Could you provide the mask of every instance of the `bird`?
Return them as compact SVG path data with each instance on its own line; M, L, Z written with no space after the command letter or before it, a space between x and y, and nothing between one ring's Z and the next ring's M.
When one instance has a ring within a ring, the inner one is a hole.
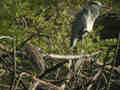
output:
M73 49L76 45L78 40L83 40L86 35L87 37L88 33L90 33L93 29L93 28L95 21L98 17L100 14L101 8L108 8L100 2L98 1L90 1L92 2L88 2L88 3L83 9L82 7L82 11L81 9L78 14L77 14L75 19L72 23L72 29L71 34L70 47Z

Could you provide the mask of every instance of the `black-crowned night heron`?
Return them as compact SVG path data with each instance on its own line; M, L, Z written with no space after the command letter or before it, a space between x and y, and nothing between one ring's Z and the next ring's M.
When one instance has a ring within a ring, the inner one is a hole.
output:
M86 7L81 10L77 15L76 18L72 24L72 28L71 41L71 45L70 43L71 48L74 48L78 40L82 40L88 33L92 31L94 23L96 19L100 14L100 10L101 8L105 8L105 6L101 4L101 3L97 1L92 1L94 2L89 2Z

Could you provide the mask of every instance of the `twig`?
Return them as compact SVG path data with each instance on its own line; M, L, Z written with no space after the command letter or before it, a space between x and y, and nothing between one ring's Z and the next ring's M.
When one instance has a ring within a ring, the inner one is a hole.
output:
M57 64L51 68L48 69L41 75L37 77L41 78L45 76L45 75L53 71L58 69L58 68L62 66L69 61L66 60Z
M2 86L4 88L10 88L10 86L9 85L1 84L0 85L0 89L2 90ZM17 88L17 90L23 90L23 88Z
M2 69L0 69L0 77L4 75L6 71Z
M49 36L47 35L43 35L36 33L34 33L24 41L22 42L20 46L24 46L27 42L31 40L35 37L45 37L49 38Z
M28 90L35 90L36 87L40 84L44 85L50 89L51 87L51 89L54 88L58 90L61 90L60 87L57 86L48 82L49 81L44 81L37 78L36 77L36 76L31 77L33 78L33 80L37 81L35 82L31 85L30 85ZM21 80L24 75L29 76L33 76L31 74L26 72L22 72L19 76L18 83L17 81L16 88L17 86L18 85L20 80Z
M15 39L9 36L0 36L0 39L8 39L13 40Z
M14 73L13 82L12 83L11 90L16 90L15 86L16 80L16 39L14 39L13 42L13 58L14 62L13 60L14 64L14 68L13 66Z
M37 81L33 83L32 86L30 86L29 90L35 90L35 89L40 83L43 87L44 84L46 86L44 87L50 90L61 90L61 87L59 87L55 85L45 81L39 79L34 76L33 79L33 80Z
M32 76L31 75L25 72L22 72L19 76L18 80L16 82L15 88L17 88L21 80L24 75L28 76Z
M92 83L88 86L87 90L92 90L92 88L94 84L93 82L96 81L97 81L97 80L101 74L102 73L102 69L100 69L95 75L92 80Z

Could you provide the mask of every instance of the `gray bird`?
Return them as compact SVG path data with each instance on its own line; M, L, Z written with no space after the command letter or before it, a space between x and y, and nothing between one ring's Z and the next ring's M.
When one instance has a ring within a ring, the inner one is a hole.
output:
M82 40L88 33L92 31L94 23L96 19L100 14L100 10L101 8L105 8L106 7L99 2L97 1L91 1L93 2L89 2L86 7L83 8L76 16L76 18L72 24L72 30L71 39L71 43L70 44L71 48L74 48L75 47L78 40Z

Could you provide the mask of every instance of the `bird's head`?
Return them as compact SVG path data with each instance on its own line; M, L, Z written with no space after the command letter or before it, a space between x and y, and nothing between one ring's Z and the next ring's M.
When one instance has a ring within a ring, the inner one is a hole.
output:
M93 5L102 6L102 3L98 1L92 1L88 2L89 5Z
M88 7L92 7L98 9L99 9L103 8L110 9L110 7L108 7L102 4L101 2L97 1L92 1L88 3Z

